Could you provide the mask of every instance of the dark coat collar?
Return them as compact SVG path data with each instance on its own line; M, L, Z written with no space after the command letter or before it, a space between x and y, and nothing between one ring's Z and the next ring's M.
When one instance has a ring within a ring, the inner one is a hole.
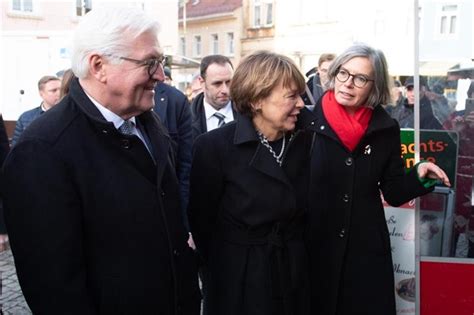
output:
M152 146L153 154L156 160L157 170L157 178L161 179L166 165L169 151L170 141L166 131L163 126L159 121L157 114L150 110L139 115L136 118L146 133L150 140ZM72 100L89 119L92 123L93 127L100 133L120 135L113 123L106 121L100 112L85 93L83 89L79 84L78 79L74 79L71 83L69 94Z
M86 94L83 89L79 84L78 79L74 79L71 83L70 90L69 94L72 99L86 116L92 120L98 127L108 129L113 128L115 131L116 129L112 123L105 120L105 119L97 108L92 102ZM152 117L156 118L156 115L151 111L147 111L135 117L143 124L147 121L150 122L155 120ZM162 131L165 130L162 128L158 128Z

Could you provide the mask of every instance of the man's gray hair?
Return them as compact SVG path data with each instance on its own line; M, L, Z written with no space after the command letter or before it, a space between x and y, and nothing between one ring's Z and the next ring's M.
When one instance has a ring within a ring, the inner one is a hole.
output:
M96 53L104 56L111 55L128 56L133 49L128 42L143 34L149 32L157 36L160 29L160 24L155 20L146 15L141 9L133 7L105 7L94 8L82 18L75 31L73 40L72 51L72 69L74 73L78 78L82 78L86 77L89 71L88 56L92 53Z
M390 79L386 59L383 52L380 50L375 49L365 44L357 43L347 49L336 58L331 65L328 71L329 83L329 89L334 90L335 84L336 76L341 66L350 60L356 57L362 57L367 58L370 60L373 70L373 86L368 97L366 105L373 108L380 104L388 105L391 101L390 86Z

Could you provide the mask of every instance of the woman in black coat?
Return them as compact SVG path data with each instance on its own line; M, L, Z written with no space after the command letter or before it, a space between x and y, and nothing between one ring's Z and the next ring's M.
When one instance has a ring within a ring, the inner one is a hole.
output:
M300 96L305 86L304 78L290 58L268 52L257 52L245 58L236 70L231 86L231 97L241 117L236 121L201 136L196 140L191 175L189 213L191 229L198 250L203 257L205 274L203 281L207 282L208 291L204 299L205 307L210 315L271 315L286 314L298 315L309 314L309 295L308 258L303 239L306 212L305 207L308 191L309 150L311 143L311 134L298 128L299 124L306 125L313 116L305 107Z
M321 315L338 314L390 315L395 313L394 283L390 241L381 198L380 190L388 204L398 206L411 199L431 191L429 179L438 179L449 185L446 174L433 163L420 163L407 174L404 169L401 157L399 126L385 111L381 105L390 102L390 95L387 65L383 53L365 45L354 45L337 57L329 69L330 88L319 101L314 110L317 120L315 126L317 133L312 151L308 238L311 264L312 313Z

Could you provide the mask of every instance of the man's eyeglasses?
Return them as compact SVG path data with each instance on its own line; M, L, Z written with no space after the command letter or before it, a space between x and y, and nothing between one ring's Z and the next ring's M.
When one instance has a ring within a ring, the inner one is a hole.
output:
M147 67L148 75L149 73L150 78L155 74L158 69L160 64L164 67L167 61L167 60L166 56L161 56L157 58L153 58L145 60L139 60L131 58L119 56L115 56L111 56L114 57L127 61L132 62L138 65L145 66Z
M363 75L360 75L352 74L346 70L342 69L339 69L336 75L337 80L343 83L345 82L351 77L353 78L352 81L355 86L359 88L361 88L365 87L368 82L371 81L375 81L371 79L370 79Z

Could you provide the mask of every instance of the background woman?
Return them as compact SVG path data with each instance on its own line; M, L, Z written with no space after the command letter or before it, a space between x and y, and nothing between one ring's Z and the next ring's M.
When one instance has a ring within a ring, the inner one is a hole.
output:
M189 212L191 229L198 250L202 255L207 273L203 279L209 285L204 307L213 315L246 315L309 314L309 286L307 253L303 240L303 230L305 226L305 201L307 197L309 158L311 135L305 131L299 130L299 125L307 125L312 116L305 108L300 95L305 89L304 78L291 60L285 56L263 51L247 56L236 69L231 85L231 96L237 110L242 115L237 120L203 135L196 140L192 167Z
M402 164L399 126L385 111L381 105L390 103L390 91L387 65L383 53L363 44L352 46L336 58L329 69L330 88L315 107L317 135L312 152L311 173L309 248L310 253L312 278L312 309L314 314L343 314L386 315L395 314L394 284L390 242L380 191L389 205L398 206L411 199L431 191L430 182L425 182L426 178L440 179L444 184L449 185L447 175L433 163L421 163L406 174Z

